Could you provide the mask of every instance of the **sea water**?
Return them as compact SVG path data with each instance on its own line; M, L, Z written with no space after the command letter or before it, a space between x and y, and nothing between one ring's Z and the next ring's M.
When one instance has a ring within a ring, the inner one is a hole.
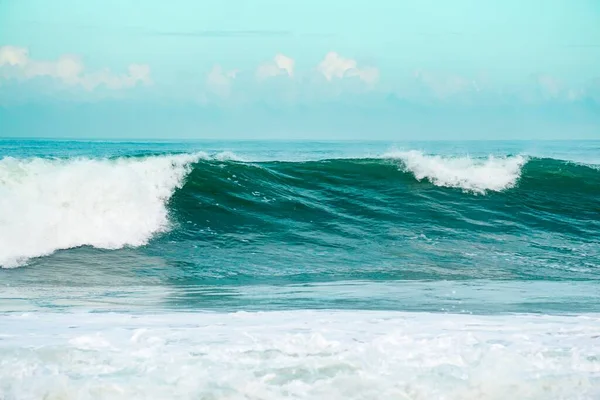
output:
M600 399L600 142L217 142L109 142L1 140L0 147L0 399L387 399Z

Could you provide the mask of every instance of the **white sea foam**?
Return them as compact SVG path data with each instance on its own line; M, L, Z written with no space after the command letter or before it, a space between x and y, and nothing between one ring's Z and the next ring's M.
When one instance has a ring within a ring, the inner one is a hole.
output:
M385 154L384 158L400 159L405 170L412 173L418 181L425 179L438 186L459 188L470 192L482 194L488 191L500 191L514 187L520 176L522 167L526 162L526 158L522 156L500 157L490 156L484 159L472 158L467 156L463 157L456 157L433 155L427 155L419 151L412 150L405 152L393 152Z
M534 316L528 315L480 316L358 311L288 311L257 313L177 313L146 315L104 314L52 314L36 313L20 316L13 314L1 316L2 336L0 343L0 398L8 400L59 399L283 399L427 399L462 400L539 399L600 399L600 345L598 341L599 316Z
M139 158L50 160L37 158L28 160L9 158L0 159L0 267L16 267L30 258L49 254L57 250L87 245L108 249L144 245L155 233L165 231L168 227L168 211L165 205L176 189L181 186L192 162L207 156L201 153L192 155L179 155Z
M240 162L247 161L247 160L230 151L224 151L214 155L213 158L219 161L236 161Z

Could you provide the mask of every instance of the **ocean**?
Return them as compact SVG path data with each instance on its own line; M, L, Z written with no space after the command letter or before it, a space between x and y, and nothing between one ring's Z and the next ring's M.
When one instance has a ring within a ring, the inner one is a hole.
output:
M0 139L0 400L57 399L445 399L600 399L600 141L357 142L211 141L128 142Z

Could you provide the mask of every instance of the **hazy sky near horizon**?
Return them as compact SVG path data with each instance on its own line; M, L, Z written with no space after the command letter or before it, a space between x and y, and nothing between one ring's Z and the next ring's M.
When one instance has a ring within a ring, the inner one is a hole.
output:
M347 2L251 0L116 0L94 1L60 0L0 0L0 137L153 138L473 139L556 139L581 138L600 139L600 1L590 0L507 0L502 2L481 0L356 0Z

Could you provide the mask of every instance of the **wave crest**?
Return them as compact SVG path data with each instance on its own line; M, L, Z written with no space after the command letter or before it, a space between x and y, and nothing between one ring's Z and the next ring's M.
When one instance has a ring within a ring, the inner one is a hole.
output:
M465 191L481 194L491 191L500 191L514 187L521 174L521 169L527 160L524 156L498 157L490 156L484 159L477 159L469 157L445 157L437 155L426 155L419 151L412 150L405 152L396 152L385 154L386 158L398 159L402 162L404 170L412 173L418 181L425 179L437 186L459 188Z
M17 267L31 258L50 254L57 250L89 245L107 249L144 245L156 232L165 231L168 227L168 212L166 204L176 189L181 187L192 163L206 156L200 153L194 154L137 158L101 159L76 159L64 160L3 158L0 163L0 267Z

